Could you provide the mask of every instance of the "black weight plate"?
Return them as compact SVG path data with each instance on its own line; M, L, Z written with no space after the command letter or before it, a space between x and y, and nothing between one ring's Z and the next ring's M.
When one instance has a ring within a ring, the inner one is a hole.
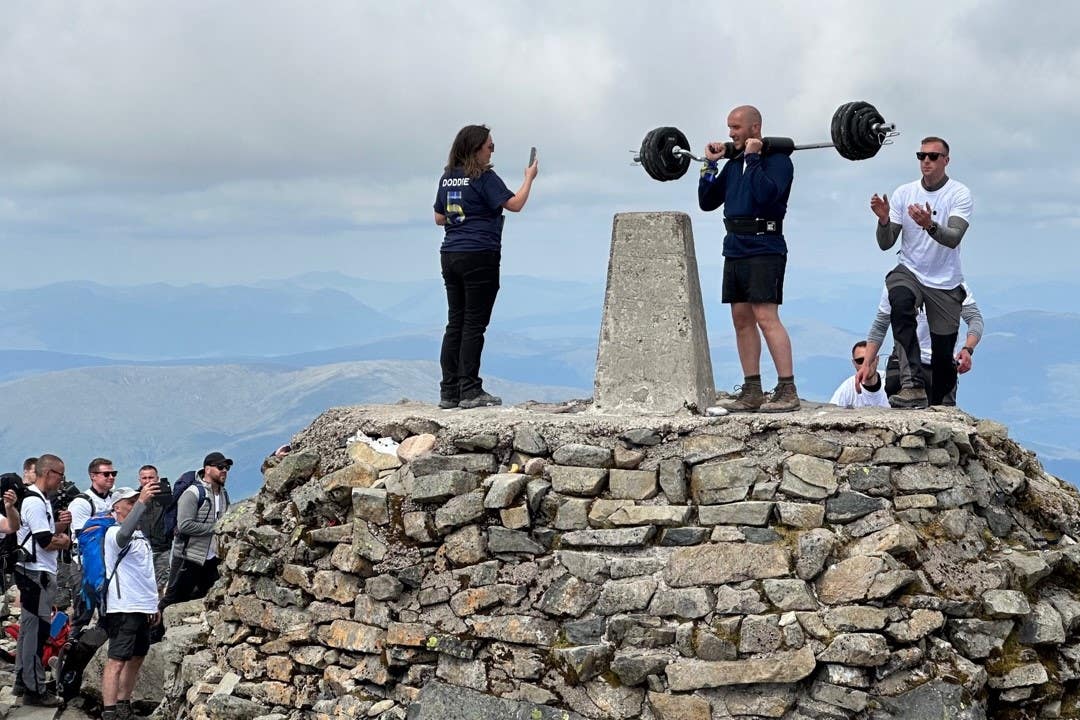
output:
M830 133L831 139L838 152L843 141L840 130L841 125L841 121L846 110L851 103L845 103L837 108L832 118L830 126Z
M853 102L846 105L839 119L839 135L840 141L837 145L837 150L845 159L854 160L860 159L858 149L853 143L851 137L852 133L851 124L853 112L858 104Z
M654 137L657 131L655 129L648 131L642 141L639 153L640 163L650 177L656 180L665 180L662 174L663 168L656 155L653 146Z
M685 155L676 156L672 152L673 148L677 146L688 151L689 143L685 135L675 127L661 127L649 132L643 141L640 154L642 164L651 177L660 181L668 181L680 178L687 172L691 159Z
M871 128L875 120L876 112L871 105L858 109L854 114L851 124L851 139L853 146L857 148L862 160L872 156L876 153L879 146L876 135Z

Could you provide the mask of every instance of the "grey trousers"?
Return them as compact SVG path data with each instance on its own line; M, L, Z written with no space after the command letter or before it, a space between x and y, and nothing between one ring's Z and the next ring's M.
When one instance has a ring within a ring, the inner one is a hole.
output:
M25 571L20 567L14 574L20 593L21 611L19 621L15 668L16 682L24 686L28 692L42 694L46 691L46 677L41 657L45 644L49 637L57 577L49 572Z

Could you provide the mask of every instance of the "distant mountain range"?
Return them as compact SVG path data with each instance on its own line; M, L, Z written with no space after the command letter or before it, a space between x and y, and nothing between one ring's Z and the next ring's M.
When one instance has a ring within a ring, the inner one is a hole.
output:
M235 486L249 492L258 484L257 467L263 456L328 407L343 404L437 399L437 359L446 304L439 280L397 282L364 280L334 273L320 273L248 286L150 285L116 288L87 283L65 283L27 290L0 291L0 349L0 388L0 468L14 468L24 454L65 446L77 466L99 453L133 468L149 460L174 475L216 448L236 455ZM961 379L960 404L972 414L1005 422L1017 439L1038 452L1052 473L1080 480L1080 443L1073 430L1080 416L1080 299L1064 284L1020 288L988 281L976 293L987 321L987 334L976 353L974 371ZM484 376L508 401L564 399L591 395L604 285L521 276L504 276L484 355ZM865 335L881 288L863 277L793 278L782 313L792 336L800 395L824 401L851 370L848 354L851 344ZM701 276L717 388L727 389L741 381L728 309L719 303L718 269L704 268ZM1053 311L1024 307L1033 300Z

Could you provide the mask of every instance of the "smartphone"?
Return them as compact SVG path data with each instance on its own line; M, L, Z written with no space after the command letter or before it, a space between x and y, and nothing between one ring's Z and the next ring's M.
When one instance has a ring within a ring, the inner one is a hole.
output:
M535 163L537 154L537 148L534 146L532 146L530 152L528 167L530 167Z

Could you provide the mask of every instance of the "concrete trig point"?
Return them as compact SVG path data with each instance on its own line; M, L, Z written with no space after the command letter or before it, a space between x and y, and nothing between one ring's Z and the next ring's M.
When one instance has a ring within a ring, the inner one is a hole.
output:
M605 298L594 384L594 404L597 411L608 413L676 414L690 411L701 413L716 400L690 216L679 212L619 213L614 219Z

